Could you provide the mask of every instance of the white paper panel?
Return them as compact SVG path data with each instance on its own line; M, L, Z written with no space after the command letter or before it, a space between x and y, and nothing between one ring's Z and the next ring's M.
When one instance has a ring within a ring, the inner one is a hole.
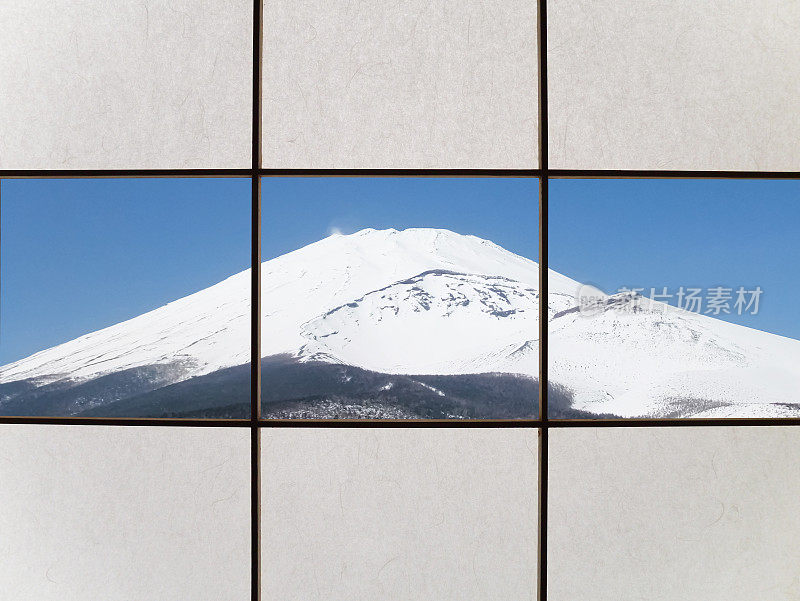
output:
M775 601L798 599L800 588L800 428L782 427L713 427L551 429L549 449L548 560L548 600L555 601L590 599L594 601L675 600L689 601L769 599Z
M250 599L250 507L249 430L237 428L201 428L2 425L0 433L0 598L18 601L246 601Z
M523 429L290 429L265 430L262 435L262 595L264 599L341 601L354 599L409 600L531 600L536 598L537 540L537 432Z
M121 0L29 0L0 3L0 169L246 168L251 166L252 76L252 3L244 0L148 0L132 2Z
M550 168L729 170L800 170L800 3L794 0L737 0L722 2L707 2L692 0L597 0L593 1L555 0L548 3L548 84Z
M431 2L426 0L337 2L318 0L279 0L264 3L263 84L263 163L264 167L303 168L534 168L538 166L537 33L536 1L530 0Z

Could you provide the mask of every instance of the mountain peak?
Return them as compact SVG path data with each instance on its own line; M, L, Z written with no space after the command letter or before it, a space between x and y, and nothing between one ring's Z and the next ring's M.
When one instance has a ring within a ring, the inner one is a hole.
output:
M400 229L392 228L386 228L380 229L369 227L357 231L351 234L338 234L345 237L358 237L369 236L388 237L397 235L406 236L427 236L443 235L462 238L475 237L457 233L448 229L442 228L412 227Z
M491 241L471 234L462 234L446 228L414 227L399 229L392 228L378 229L369 227L362 229L350 234L335 233L322 240L342 244L355 244L366 243L378 245L388 245L395 244L405 247L412 248L416 247L418 250L437 251L442 247L459 248L472 254L484 252L481 248L489 247L515 257L516 255Z

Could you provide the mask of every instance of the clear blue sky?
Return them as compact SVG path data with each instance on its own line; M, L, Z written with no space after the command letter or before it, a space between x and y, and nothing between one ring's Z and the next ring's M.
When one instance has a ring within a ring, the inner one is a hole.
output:
M281 178L262 179L262 259L267 260L314 242L330 234L335 227L343 233L351 233L369 227L377 229L419 227L443 228L488 239L511 251L534 260L538 259L538 180L518 178Z
M613 292L622 287L667 288L674 292L680 286L746 288L760 286L763 290L759 314L754 316L731 315L723 318L754 328L800 339L797 301L800 296L800 238L800 181L741 180L551 180L549 199L549 267L583 283L590 283L607 292Z
M0 365L140 314L215 283L250 266L251 192L249 179L196 179L104 179L4 180L0 183Z

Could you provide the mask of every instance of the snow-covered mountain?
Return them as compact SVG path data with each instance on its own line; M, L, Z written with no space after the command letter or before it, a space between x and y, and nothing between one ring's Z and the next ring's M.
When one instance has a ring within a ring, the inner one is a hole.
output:
M440 229L413 228L400 231L367 229L350 235L337 234L261 264L261 340L264 401L288 415L314 416L314 406L326 406L329 415L521 417L535 414L538 367L538 265L485 240ZM551 270L549 277L550 378L575 412L636 416L800 415L800 342L659 305L632 312L620 310L623 298L602 295L598 310L589 316L577 310L580 284ZM130 320L81 337L0 368L0 413L88 415L198 415L217 407L249 403L250 277L249 269L211 287Z
M262 264L262 357L288 357L299 365L338 364L361 368L371 373L441 375L499 372L518 374L534 382L538 371L538 265L483 239L435 229L380 230L366 229L351 235L334 235ZM178 392L197 381L224 388L226 399L204 399L204 403L248 403L248 396L232 399L227 392L234 372L227 371L247 364L250 354L250 271L243 271L218 284L140 316L43 351L0 368L0 413L106 414L112 404L115 414L151 412L148 403L159 398L158 412L170 413ZM199 408L180 399L180 411ZM536 410L536 394L531 394L529 413ZM236 378L249 377L249 372L239 369ZM269 366L287 366L283 361L270 361ZM249 387L239 385L236 390L244 394ZM194 385L192 395L203 389Z

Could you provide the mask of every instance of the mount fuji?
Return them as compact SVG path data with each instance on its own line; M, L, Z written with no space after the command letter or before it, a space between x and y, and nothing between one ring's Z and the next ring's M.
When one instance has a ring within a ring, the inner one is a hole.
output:
M348 235L336 234L261 264L262 416L285 418L517 418L538 416L539 310L539 265L486 240L441 229L411 228L400 231L367 229ZM626 298L601 294L597 310L588 315L579 310L581 284L550 270L548 299L551 417L646 416L800 416L800 342L655 303L632 311L619 310ZM250 269L205 289L139 316L0 367L0 415L248 417L250 393Z

